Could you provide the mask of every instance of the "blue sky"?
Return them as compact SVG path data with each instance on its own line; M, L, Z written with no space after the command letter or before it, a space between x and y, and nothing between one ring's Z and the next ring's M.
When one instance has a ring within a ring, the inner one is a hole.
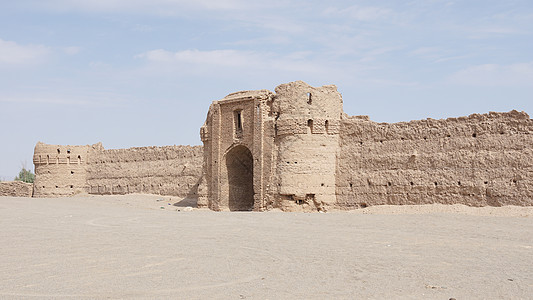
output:
M273 89L279 84L301 79L312 85L336 84L344 99L344 110L350 115L369 115L372 120L383 122L406 121L416 119L453 117L491 111L523 110L533 115L533 2L529 0L442 1L438 0L394 1L332 1L160 0L143 1L139 0L0 0L0 179L11 180L24 164L32 168L33 147L37 141L53 144L91 144L101 141L107 149L152 145L201 144L198 133L211 102L238 90Z

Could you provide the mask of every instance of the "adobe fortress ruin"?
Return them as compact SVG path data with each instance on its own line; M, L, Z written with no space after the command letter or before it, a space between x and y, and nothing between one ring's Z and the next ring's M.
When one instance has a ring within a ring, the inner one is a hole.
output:
M276 208L289 211L325 211L332 208L345 209L384 204L464 204L472 206L533 205L533 122L525 112L492 113L442 120L431 119L390 124L373 122L365 116L350 117L343 112L341 96L334 85L312 87L300 81L279 85L274 93L267 90L237 92L211 104L206 120L200 131L203 146L171 146L105 150L101 144L82 146L62 146L37 143L33 159L36 173L34 197L68 196L76 193L105 194L149 193L174 196L213 210L250 210L261 211Z

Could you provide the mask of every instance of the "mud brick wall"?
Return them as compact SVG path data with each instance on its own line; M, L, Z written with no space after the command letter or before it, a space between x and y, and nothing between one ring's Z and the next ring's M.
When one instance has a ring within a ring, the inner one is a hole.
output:
M166 146L162 147L144 147L124 149L112 149L108 150L94 149L90 152L87 173L88 193L93 194L120 194L137 193L171 195L186 197L197 198L202 173L203 157L203 146Z
M337 165L337 206L346 209L371 205L388 204L392 205L441 203L446 204L463 204L472 206L533 205L533 122L526 113L512 111L508 113L473 114L468 117L452 118L441 120L431 119L392 124L378 123L355 117L344 119L341 124L340 149Z

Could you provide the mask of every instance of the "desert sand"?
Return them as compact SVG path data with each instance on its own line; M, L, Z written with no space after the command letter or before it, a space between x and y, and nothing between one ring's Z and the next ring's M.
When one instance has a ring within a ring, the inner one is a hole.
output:
M83 196L45 199L0 197L0 299L113 299L132 298L169 299L431 299L521 299L533 297L533 207L474 208L458 205L390 206L376 206L349 212L338 211L325 213L240 212L216 212L185 207L193 203L184 203L170 197L143 195L120 196Z

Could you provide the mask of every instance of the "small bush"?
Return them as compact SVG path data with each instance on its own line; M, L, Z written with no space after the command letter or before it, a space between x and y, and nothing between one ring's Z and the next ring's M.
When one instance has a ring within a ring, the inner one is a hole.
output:
M35 175L29 170L23 167L19 174L14 180L16 181L20 181L28 183L33 183L35 178Z

